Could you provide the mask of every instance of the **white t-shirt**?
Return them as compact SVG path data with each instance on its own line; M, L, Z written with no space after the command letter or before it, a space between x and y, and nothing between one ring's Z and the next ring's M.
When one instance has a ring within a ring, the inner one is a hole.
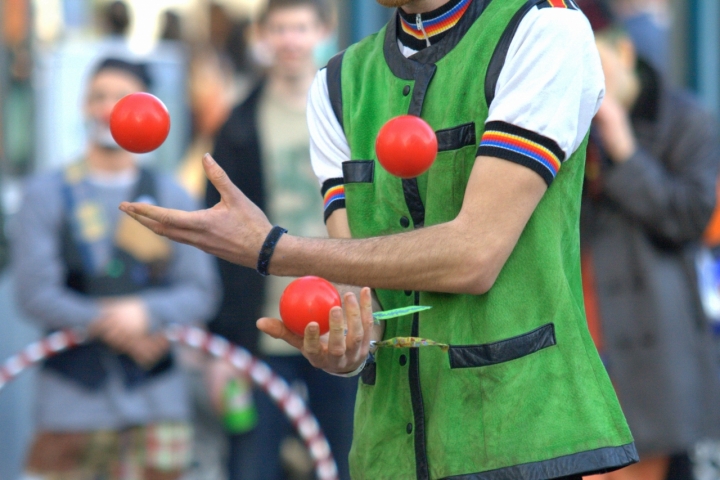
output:
M582 142L604 96L604 78L591 27L583 13L575 9L534 7L526 15L519 25L508 51L506 61L498 79L494 99L489 107L489 115L478 153L507 159L521 163L538 172L550 184L563 160L570 157ZM342 163L351 159L349 146L343 130L332 109L328 92L326 68L317 73L310 92L308 110L312 165L320 185L342 179ZM406 57L416 52L400 45L401 50ZM326 198L326 209L333 203ZM525 144L535 148L524 149Z

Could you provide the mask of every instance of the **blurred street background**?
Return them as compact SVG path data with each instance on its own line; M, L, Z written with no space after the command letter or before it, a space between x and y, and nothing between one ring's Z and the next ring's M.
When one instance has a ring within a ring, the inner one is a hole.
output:
M212 150L212 139L234 105L244 99L268 62L262 43L258 42L253 23L262 5L262 0L129 0L120 3L101 0L0 0L0 216L0 224L6 233L13 228L13 218L20 206L22 182L28 175L62 166L82 155L86 142L81 103L88 69L95 59L109 55L129 56L147 62L155 80L152 92L166 103L173 121L169 138L159 150L140 157L140 163L176 174L191 191L205 181L197 178L197 165L203 152ZM676 85L690 89L699 97L705 107L716 114L720 112L720 2L716 0L614 0L628 31L645 40L637 43L638 50ZM0 392L0 480L15 480L20 478L26 448L32 437L33 376L30 372ZM383 26L391 13L373 0L335 0L334 32L315 50L317 64L323 66L332 55ZM0 361L39 337L40 333L24 320L12 300L5 235L0 234ZM220 435L209 426L196 454L197 478L221 478L220 465L224 463ZM199 416L208 415L207 399L202 398L202 380L197 380L196 392Z

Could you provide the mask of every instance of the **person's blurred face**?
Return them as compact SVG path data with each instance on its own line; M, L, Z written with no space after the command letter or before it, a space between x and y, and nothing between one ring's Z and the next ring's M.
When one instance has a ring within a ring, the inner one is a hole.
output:
M633 44L627 37L623 36L616 38L608 38L598 34L596 41L605 78L606 96L613 98L629 109L632 105L634 99L636 55Z
M120 99L129 94L139 92L144 90L144 86L141 81L131 74L121 70L111 69L101 70L90 82L86 102L86 108L85 113L90 118L108 124L111 111L115 105Z
M126 95L144 90L144 84L133 75L124 71L116 69L106 69L101 71L90 80L85 105L85 115L88 126L89 140L97 145L108 148L117 148L109 132L109 120L111 112L116 103Z
M294 76L302 74L314 61L313 53L315 48L325 37L327 32L316 11L312 6L299 5L295 7L286 7L278 8L270 12L264 23L260 27L261 39L268 48L272 58L273 69L284 75Z

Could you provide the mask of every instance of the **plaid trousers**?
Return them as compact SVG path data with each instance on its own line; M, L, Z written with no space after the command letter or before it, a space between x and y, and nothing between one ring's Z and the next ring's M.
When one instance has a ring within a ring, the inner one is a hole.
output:
M29 452L26 464L26 478L36 480L177 480L188 467L191 459L192 437L192 427L186 422L170 422L109 431L75 432L37 432Z

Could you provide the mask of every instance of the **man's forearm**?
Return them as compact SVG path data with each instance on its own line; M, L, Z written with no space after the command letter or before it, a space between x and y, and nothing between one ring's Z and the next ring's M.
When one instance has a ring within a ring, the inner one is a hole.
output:
M439 291L453 293L477 293L484 287L482 273L473 268L484 260L477 257L477 244L482 239L474 238L452 222L396 235L363 239L311 239L286 235L281 238L270 263L270 273L281 276L316 275L338 283L387 289L406 290Z
M479 157L474 165L460 212L455 220L405 233L366 239L307 239L286 235L280 238L269 264L269 273L285 276L318 275L334 282L378 288L476 294L486 293L495 281L547 187L543 178L531 169L516 163L490 157ZM204 164L208 177L222 194L222 201L210 209L197 212L183 212L140 203L122 203L120 208L156 233L182 243L193 245L221 258L249 267L257 266L259 252L272 227L265 214L231 183L225 172L207 155Z
M527 222L547 188L541 177L526 167L499 159L480 157L476 162L467 187L462 209L456 218L449 222L394 235L362 239L310 239L284 235L280 240L270 263L270 273L283 276L317 275L334 282L385 289L430 291L450 293L481 294L489 290L517 242Z

